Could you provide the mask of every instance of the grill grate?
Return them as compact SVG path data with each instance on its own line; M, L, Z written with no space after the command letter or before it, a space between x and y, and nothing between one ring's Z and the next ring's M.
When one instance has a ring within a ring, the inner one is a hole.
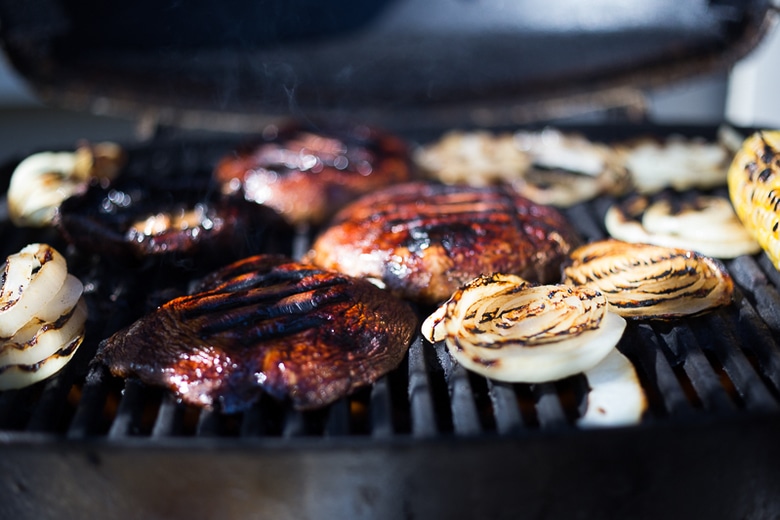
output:
M164 290L149 297L146 290L160 281L151 279L148 284L135 283L136 277L122 277L100 262L74 254L52 231L19 230L9 225L3 201L0 228L8 253L32 241L48 241L69 251L69 261L93 297L87 340L67 368L51 380L31 388L0 393L0 432L19 440L40 432L69 440L143 438L153 441L168 438L277 438L292 441L300 437L330 439L354 436L381 440L401 436L421 439L439 437L513 436L536 431L571 431L583 408L588 385L581 375L555 383L524 385L495 382L470 373L453 362L443 345L430 345L418 335L400 367L371 386L318 412L296 412L266 397L247 413L231 416L187 407L162 390L147 388L136 380L119 381L89 363L101 338L124 326L167 297ZM650 401L645 423L692 418L703 414L729 416L747 413L776 413L780 407L780 352L776 338L780 329L780 275L763 255L738 258L726 264L739 287L736 304L707 316L671 323L630 323L618 348L634 362ZM207 169L232 143L210 141L207 145L166 144L134 150L128 167L130 175L189 174ZM568 216L587 241L605 237L602 217L613 199L606 197L567 210ZM301 229L289 243L269 241L269 250L296 255L306 250L316 230Z

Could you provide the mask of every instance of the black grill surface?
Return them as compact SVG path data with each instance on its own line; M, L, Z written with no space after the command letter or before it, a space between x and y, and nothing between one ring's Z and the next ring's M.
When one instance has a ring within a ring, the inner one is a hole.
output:
M225 517L248 518L558 518L662 517L767 518L780 516L780 348L780 275L763 254L726 262L738 288L733 305L702 317L665 323L631 321L618 347L635 365L650 404L640 426L582 431L574 425L585 404L587 384L581 375L553 383L531 385L494 382L471 373L454 363L442 345L432 345L417 336L401 366L371 386L320 411L297 412L267 397L246 413L231 415L199 410L179 403L168 393L133 380L121 380L88 365L101 340L164 300L170 290L150 271L144 284L106 262L76 253L51 230L19 230L9 223L4 199L0 224L2 254L9 254L34 241L47 241L68 254L69 268L84 281L91 309L86 341L70 364L57 376L27 389L0 392L0 517L88 517L106 510L121 518ZM190 174L207 170L232 143L211 140L205 143L163 142L131 150L130 173L143 175ZM604 238L603 216L612 199L602 198L566 211L586 240ZM268 235L268 248L294 255L307 248L316 230L308 230L288 242Z

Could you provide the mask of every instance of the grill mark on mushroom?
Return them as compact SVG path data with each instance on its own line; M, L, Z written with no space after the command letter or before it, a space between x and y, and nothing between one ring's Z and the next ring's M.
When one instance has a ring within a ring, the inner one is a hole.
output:
M289 400L296 409L305 410L322 407L375 380L397 366L405 354L417 323L416 316L409 306L366 281L319 269L279 256L261 255L236 262L208 276L192 295L174 299L103 342L93 362L105 364L117 377L138 376L144 383L167 387L187 403L230 413L247 410L264 392L280 400Z
M561 262L570 249L580 243L577 233L559 212L553 208L536 204L504 188L494 187L479 188L416 182L396 186L362 198L342 210L314 242L305 260L321 267L379 281L393 294L427 304L437 304L449 298L458 287L483 273L513 272L540 284L558 280Z

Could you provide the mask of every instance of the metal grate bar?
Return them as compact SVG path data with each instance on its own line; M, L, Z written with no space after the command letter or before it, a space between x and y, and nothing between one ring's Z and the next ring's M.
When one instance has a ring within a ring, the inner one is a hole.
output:
M385 438L390 437L394 433L392 417L392 408L388 378L387 376L383 376L376 381L371 389L371 412L372 436L379 438Z
M776 392L780 394L780 349L776 340L777 332L770 331L761 320L755 309L743 300L739 304L739 317L729 320L741 341L744 350L751 353L756 359L758 368L770 383Z
M200 413L196 428L196 435L200 437L218 437L222 432L222 426L221 415L218 411L203 409Z
M757 262L773 286L780 289L780 270L774 266L769 258L765 253L760 253L757 258Z
M503 434L516 433L523 430L524 425L513 384L488 379L488 388L496 422L496 426L498 433Z
M585 241L595 241L605 238L605 233L601 221L590 212L587 206L579 204L565 210L568 221L574 224Z
M305 419L303 413L294 409L290 409L286 415L283 429L282 436L286 438L290 438L304 436L306 433L306 428Z
M116 438L132 435L137 428L140 420L140 415L144 400L144 386L138 379L130 378L126 380L123 396L107 437Z
M734 279L753 299L755 308L762 321L771 329L776 332L780 332L780 296L776 287L772 286L763 271L752 257L742 256L731 262L728 267L730 273Z
M308 224L299 224L296 228L293 236L291 257L296 261L300 261L308 251L310 247L311 241L309 236L310 228Z
M56 431L58 427L58 423L62 419L68 408L62 404L67 402L67 396L75 378L75 374L73 374L73 367L68 364L64 370L48 381L46 383L42 394L35 408L31 418L27 426L27 430L40 432L47 431Z
M439 360L444 371L448 386L450 397L450 403L452 414L453 426L456 434L463 435L475 435L480 434L482 430L467 370L452 360L443 342L437 342L434 346Z
M558 392L554 383L539 383L531 386L536 405L537 418L542 429L560 429L568 426L568 422L565 411L559 398Z
M736 406L722 386L718 376L702 351L694 334L688 327L676 327L666 332L660 332L659 334L665 346L680 363L704 409L715 411L735 411Z
M411 345L408 352L408 396L410 407L412 434L417 437L435 436L437 429L435 421L434 408L427 368L423 351L424 345L422 337L418 335Z
M155 438L174 436L180 433L181 427L181 421L184 410L184 406L177 402L174 396L167 392L163 397L157 412L157 415L152 429L151 436Z
M769 285L769 281L752 257L740 257L731 264L734 278L740 286L744 287L745 295L737 298L738 316L729 320L741 341L743 348L755 357L759 370L773 388L777 395L780 394L780 349L776 339L780 334L780 296L776 288ZM751 304L750 300L756 303Z
M102 367L93 367L87 375L82 390L82 394L75 413L66 434L69 439L79 439L87 437L95 433L99 425L99 421L102 416L109 390L106 381L108 374Z
M692 407L673 370L660 347L660 341L649 323L629 324L619 346L631 360L639 363L639 367L647 376L650 382L655 385L660 393L662 403L666 411L671 415L685 415L692 412Z
M348 398L342 398L331 405L323 434L334 437L339 436L344 436L349 434L350 412L350 406Z
M702 330L702 335L707 337L706 342L702 340L702 345L706 345L717 357L737 390L744 401L748 409L758 411L773 411L778 409L778 404L764 385L742 350L737 347L740 343L734 333L726 324L725 320L717 314L706 316L708 327Z

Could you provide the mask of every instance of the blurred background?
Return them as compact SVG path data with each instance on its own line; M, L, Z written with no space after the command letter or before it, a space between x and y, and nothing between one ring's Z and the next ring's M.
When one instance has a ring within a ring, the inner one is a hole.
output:
M780 30L775 26L756 48L730 71L692 79L685 82L646 93L649 120L658 123L670 123L717 124L726 121L738 126L759 127L780 127L780 97L777 93L780 82ZM8 63L0 51L0 161L46 147L71 147L78 139L126 141L136 139L140 131L138 121L86 114L53 109L43 106Z

